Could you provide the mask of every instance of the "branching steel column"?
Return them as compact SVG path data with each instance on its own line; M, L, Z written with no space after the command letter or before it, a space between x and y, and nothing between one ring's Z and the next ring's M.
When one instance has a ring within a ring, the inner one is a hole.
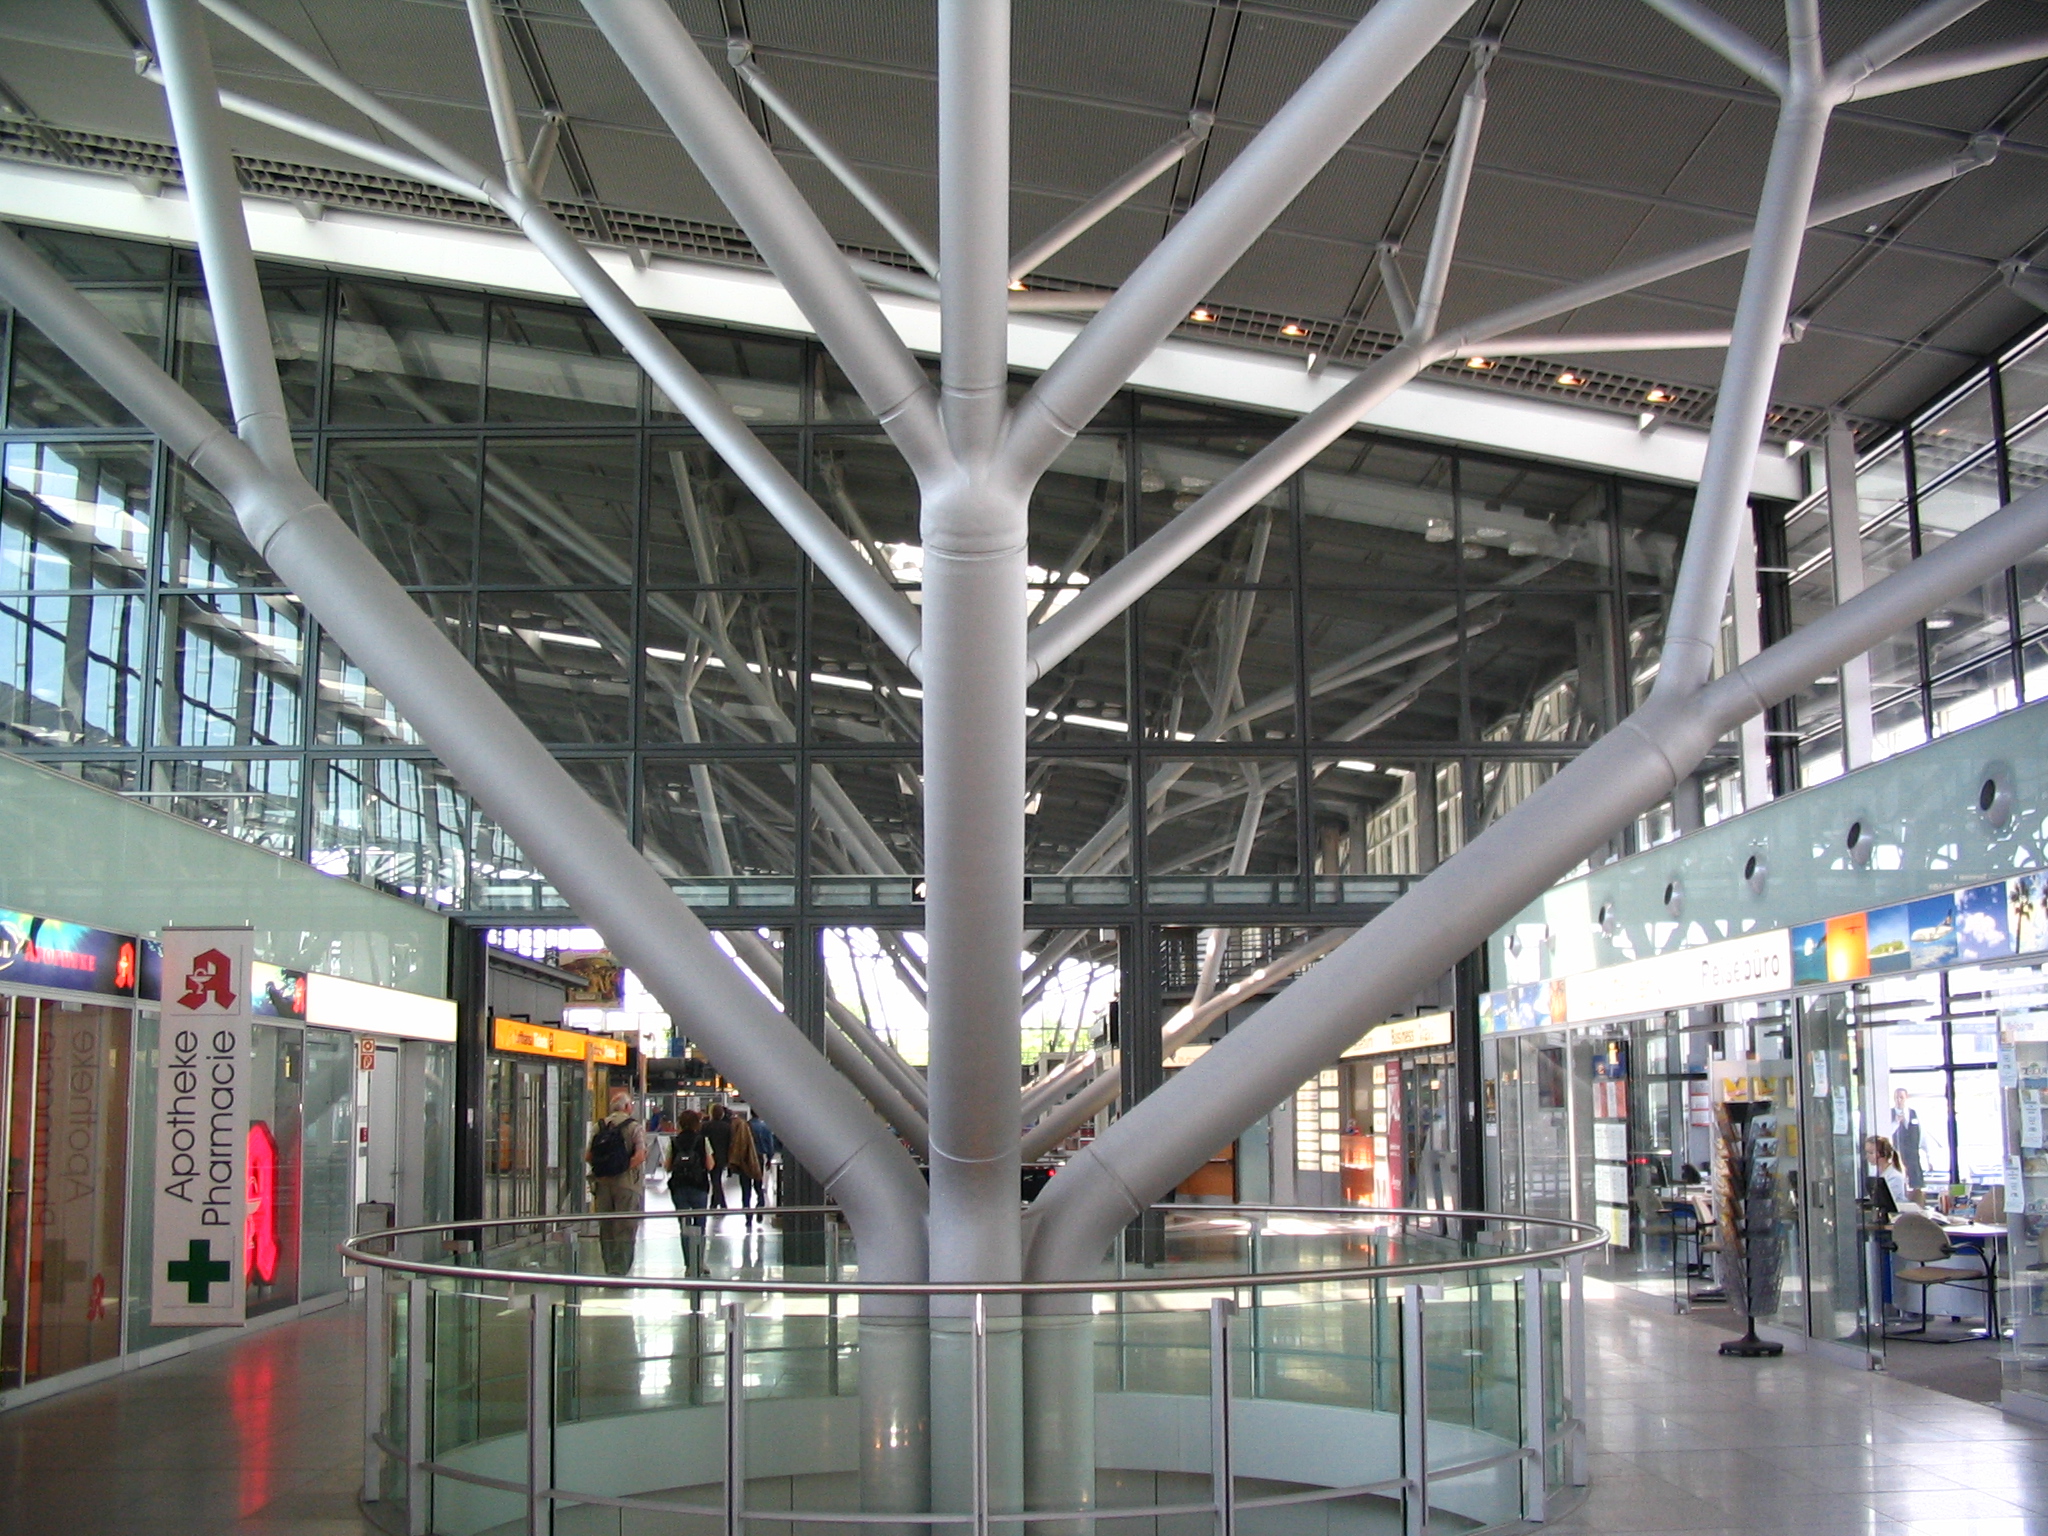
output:
M961 468L950 477L923 480L924 604L924 783L930 1055L932 1275L941 1279L1013 1280L1022 1261L1018 1228L1019 966L1023 927L1026 568L1025 493L991 471L1005 413L1008 244L1010 14L1006 0L939 0L940 183L944 417Z
M0 298L4 296L230 502L250 542L484 807L610 943L692 1035L705 1041L783 1126L795 1155L820 1176L862 1231L864 1259L899 1278L918 1279L924 1271L922 1180L893 1137L802 1036L730 963L702 925L600 809L296 471L272 472L15 237L0 230ZM208 262L209 289L232 281ZM224 329L235 317L223 310L215 323Z
M272 471L297 473L288 416L276 368L269 326L243 217L239 177L225 131L210 48L201 14L191 0L150 0L150 17L202 254L205 258L210 302L216 316L216 336L239 434Z
M1443 165L1443 183L1431 243L1427 254L1424 272L1404 329L1412 340L1425 341L1435 335L1469 190L1486 108L1486 72L1494 51L1490 45L1476 51L1474 76L1463 97L1451 145Z
M1696 689L1707 679L1718 652L1721 620L1735 558L1736 538L1746 517L1756 458L1785 327L1830 108L1821 80L1795 64L1792 86L1783 103L1761 198L1754 242L1745 270L1717 400L1715 418L1672 599L1654 692L1675 696ZM1795 58L1809 45L1794 32ZM1796 23L1799 6L1789 7Z

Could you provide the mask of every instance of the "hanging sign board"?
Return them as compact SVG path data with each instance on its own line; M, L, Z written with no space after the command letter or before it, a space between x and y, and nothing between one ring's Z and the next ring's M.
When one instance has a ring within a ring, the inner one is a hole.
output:
M163 995L159 1043L152 1277L152 1322L160 1326L240 1326L246 1319L247 1154L251 1060L253 934L247 929L167 929L163 935Z

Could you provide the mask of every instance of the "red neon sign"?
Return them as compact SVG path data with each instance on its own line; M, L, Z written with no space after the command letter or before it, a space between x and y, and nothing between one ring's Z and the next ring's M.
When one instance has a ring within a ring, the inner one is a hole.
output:
M253 1121L249 1128L247 1151L247 1214L245 1226L244 1274L252 1281L269 1285L275 1276L280 1251L276 1197L277 1177L277 1149L274 1135L265 1122Z

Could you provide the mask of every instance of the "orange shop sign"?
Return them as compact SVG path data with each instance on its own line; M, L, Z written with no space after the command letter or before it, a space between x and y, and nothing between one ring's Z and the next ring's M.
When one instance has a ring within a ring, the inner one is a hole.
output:
M493 1021L493 1044L495 1049L607 1065L625 1065L628 1049L622 1040L563 1028L496 1017Z

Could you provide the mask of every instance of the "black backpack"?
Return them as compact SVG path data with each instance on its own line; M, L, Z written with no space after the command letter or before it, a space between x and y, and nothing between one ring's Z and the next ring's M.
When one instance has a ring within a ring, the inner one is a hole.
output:
M706 1141L701 1131L690 1137L676 1136L671 1144L670 1163L671 1183L695 1190L708 1190L710 1186L710 1171L708 1165Z
M594 1176L601 1177L613 1177L625 1174L631 1165L631 1151L625 1132L631 1121L615 1122L608 1120L599 1126L592 1138L589 1150L589 1165Z

